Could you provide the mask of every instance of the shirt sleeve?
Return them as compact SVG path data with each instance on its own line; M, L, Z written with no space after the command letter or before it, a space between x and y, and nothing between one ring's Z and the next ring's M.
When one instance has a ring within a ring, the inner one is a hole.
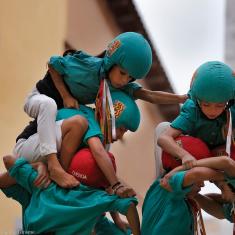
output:
M52 56L49 61L49 65L51 65L59 74L63 76L65 73L65 57L59 56Z
M18 183L30 193L32 194L35 187L33 184L33 183L37 176L37 173L27 161L23 158L18 158L20 159L17 159L14 165L9 169L9 173L11 177L15 178L17 182Z
M182 131L184 134L188 134L192 133L193 128L194 130L196 119L196 106L193 101L189 99L185 103L182 107L182 108L178 117L171 123L171 127Z
M143 87L138 83L134 82L130 82L132 83L129 83L124 87L122 89L125 93L129 95L132 99L136 99L134 96L134 92L139 89Z
M84 133L83 141L83 145L87 146L88 145L87 143L88 139L94 137L98 137L101 141L102 143L103 139L103 135L102 133L99 125L95 118L94 112L93 110L89 108L84 106L85 109L84 112L88 121L88 128L85 134Z
M191 188L191 186L185 187L183 187L183 182L186 172L187 171L180 171L175 174L169 179L169 183L172 189L172 192L176 194L180 194L185 195L189 192L190 192Z

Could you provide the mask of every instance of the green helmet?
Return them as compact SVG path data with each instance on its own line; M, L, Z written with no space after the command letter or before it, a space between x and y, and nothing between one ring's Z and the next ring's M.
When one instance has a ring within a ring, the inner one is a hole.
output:
M125 93L121 91L115 91L111 93L115 113L116 127L124 127L129 130L133 132L134 132L138 129L140 122L140 112L138 107L134 100L129 96Z
M108 46L104 59L104 67L105 71L109 71L113 65L117 65L126 71L127 71L130 76L135 79L140 79L147 75L151 67L152 63L152 51L150 46L148 42L141 34L133 32L126 32L121 34L114 38Z
M192 80L190 94L193 100L199 100L209 102L218 103L227 102L230 100L234 99L235 83L233 70L227 65L221 62L217 61L210 61L201 65L196 71L194 75Z

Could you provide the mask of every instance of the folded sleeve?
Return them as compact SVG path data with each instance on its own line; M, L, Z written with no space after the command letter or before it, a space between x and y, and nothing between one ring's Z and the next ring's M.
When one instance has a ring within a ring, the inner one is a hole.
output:
M134 96L134 92L139 89L143 87L138 83L134 82L130 82L132 83L128 83L124 88L123 86L122 90L129 95L132 99L136 99Z
M9 169L9 173L11 177L15 178L17 182L18 183L30 193L32 194L33 190L36 188L33 184L33 183L37 176L37 173L27 161L23 158L18 158L20 159L17 159L14 165Z

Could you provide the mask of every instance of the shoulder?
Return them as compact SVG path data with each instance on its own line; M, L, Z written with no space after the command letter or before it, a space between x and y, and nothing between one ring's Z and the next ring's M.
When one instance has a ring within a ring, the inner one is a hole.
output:
M183 105L181 109L182 111L195 112L199 109L198 105L194 103L196 102L192 101L194 100L188 99Z

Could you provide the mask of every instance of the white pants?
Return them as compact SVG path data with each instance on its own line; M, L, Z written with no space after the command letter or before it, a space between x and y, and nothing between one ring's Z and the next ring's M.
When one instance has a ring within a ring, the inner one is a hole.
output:
M16 144L13 150L13 154L15 158L23 157L30 162L42 161L46 162L46 160L45 155L41 155L40 144L41 146L39 134L37 133L35 133L27 139L19 139ZM59 153L61 147L62 137L62 133L61 128L63 121L64 120L60 120L55 123L55 129L56 145L56 149Z
M154 142L154 146L155 160L156 178L157 178L165 172L162 165L162 150L160 146L157 143L159 137L170 125L170 123L168 122L163 122L159 124L158 125L155 129Z
M26 99L24 106L24 110L29 116L33 118L37 118L37 129L39 141L39 147L40 155L43 156L53 153L57 153L56 140L56 127L55 123L57 111L57 106L55 101L51 98L45 95L39 93L39 92L35 87Z

